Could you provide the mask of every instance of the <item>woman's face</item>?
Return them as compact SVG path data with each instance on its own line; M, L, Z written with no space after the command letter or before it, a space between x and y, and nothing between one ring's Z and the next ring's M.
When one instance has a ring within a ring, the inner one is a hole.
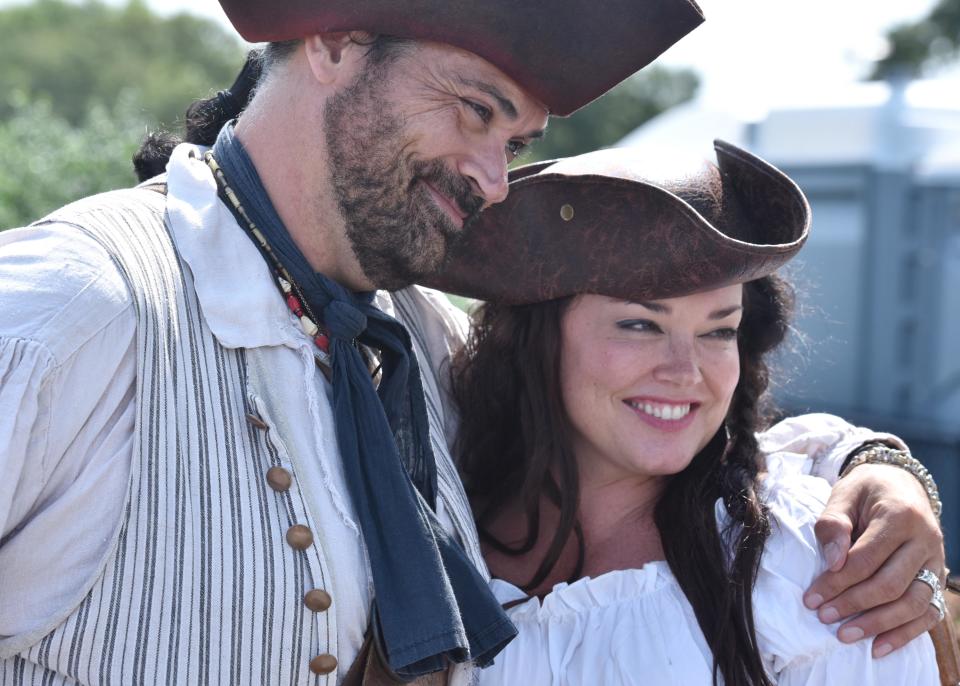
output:
M561 321L561 386L564 405L573 433L573 448L583 480L600 483L626 478L671 475L683 470L719 429L728 410L740 373L737 338L742 312L742 285L735 285L695 295L647 302L629 302L598 295L581 295L570 304Z

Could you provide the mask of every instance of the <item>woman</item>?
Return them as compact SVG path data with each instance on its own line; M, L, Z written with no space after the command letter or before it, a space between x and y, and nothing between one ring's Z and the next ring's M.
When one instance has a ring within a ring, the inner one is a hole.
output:
M788 481L765 473L765 461L789 462L804 431L850 431L845 423L822 415L781 425L764 436L770 417L766 356L782 342L788 327L792 294L774 270L795 254L806 238L810 209L798 188L785 175L745 151L717 142L718 166L677 184L651 184L635 176L629 151L605 151L527 168L513 182L508 202L489 211L437 281L444 290L484 299L471 342L454 363L454 394L464 410L458 443L465 482L471 496L497 595L521 633L482 677L482 684L894 684L939 684L933 649L926 635L881 661L871 658L869 642L845 645L802 604L803 591L825 566L812 528L829 492L824 481L794 476Z

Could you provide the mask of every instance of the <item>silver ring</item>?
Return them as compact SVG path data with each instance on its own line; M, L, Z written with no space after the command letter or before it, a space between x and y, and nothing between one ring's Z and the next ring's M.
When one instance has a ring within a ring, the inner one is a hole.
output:
M943 596L941 584L937 575L933 571L923 568L915 575L915 580L919 581L929 586L935 598L939 595L942 601Z
M944 597L942 591L937 591L929 603L938 611L938 623L943 621L946 615L946 606Z

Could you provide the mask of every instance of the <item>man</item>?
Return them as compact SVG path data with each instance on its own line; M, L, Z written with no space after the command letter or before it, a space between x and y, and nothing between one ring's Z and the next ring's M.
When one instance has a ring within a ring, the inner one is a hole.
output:
M432 271L479 210L505 198L507 159L542 134L548 113L568 114L641 67L699 22L699 12L684 0L625 1L600 14L583 4L422 2L414 6L387 3L222 3L247 39L271 41L258 91L238 121L222 130L211 151L187 145L176 149L161 185L86 199L27 229L2 233L0 334L4 359L0 507L0 683L333 683L373 677L469 682L473 662L487 663L513 633L485 590L475 530L445 442L453 419L441 403L437 373L459 324L434 294L406 286ZM894 628L901 642L930 626L927 596L910 580L921 564L941 572L942 554L923 492L908 473L866 465L844 479L835 511L838 567L849 548L849 522L891 490L908 530L923 521L927 534L908 544L882 515L869 520L898 545L920 547L880 570L901 586L864 633ZM826 599L870 576L880 562L845 566L855 571L823 585ZM885 601L867 581L837 606L842 615ZM840 456L873 435L858 434L831 452ZM393 296L371 303L374 288L398 289ZM890 552L878 544L868 554L886 560Z

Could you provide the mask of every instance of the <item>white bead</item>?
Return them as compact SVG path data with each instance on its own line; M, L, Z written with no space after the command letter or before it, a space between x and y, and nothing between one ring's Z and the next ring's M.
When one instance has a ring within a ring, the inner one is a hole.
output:
M303 330L308 336L312 337L316 335L319 330L316 324L307 317L305 316L301 316L300 319L301 326Z
M291 293L292 289L291 284L283 278L278 277L279 283L283 292L287 294Z

